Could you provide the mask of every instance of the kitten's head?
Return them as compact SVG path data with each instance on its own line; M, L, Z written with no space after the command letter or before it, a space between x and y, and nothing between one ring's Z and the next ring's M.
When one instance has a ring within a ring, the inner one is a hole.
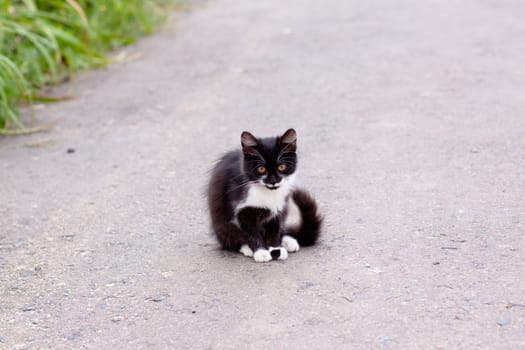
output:
M250 133L245 131L241 135L241 143L244 156L243 166L243 170L248 179L252 181L257 182L269 189L276 190L284 184L291 181L290 176L295 173L297 164L296 147L297 137L294 129L288 129L282 136L267 138L256 138Z

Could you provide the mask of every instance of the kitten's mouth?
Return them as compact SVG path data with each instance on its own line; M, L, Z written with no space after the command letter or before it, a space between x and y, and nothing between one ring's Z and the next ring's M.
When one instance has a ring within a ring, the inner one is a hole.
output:
M265 187L271 190L277 190L279 187L279 185L275 185L265 184Z

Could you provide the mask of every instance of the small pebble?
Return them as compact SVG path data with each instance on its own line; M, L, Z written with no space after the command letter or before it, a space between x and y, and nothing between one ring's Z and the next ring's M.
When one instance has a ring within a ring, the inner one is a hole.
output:
M498 321L498 325L502 327L503 327L507 326L511 324L511 320L509 319L502 319Z
M75 153L76 150L73 148L68 148L67 151L68 154Z
M115 316L110 320L115 323L119 322L123 320L123 317L119 315Z
M154 296L150 296L145 298L146 301L159 302L165 300L165 296L163 295L158 295Z
M31 311L35 311L36 309L36 305L34 304L27 304L29 305L25 305L20 309L25 312Z
M386 336L379 336L377 339L378 341L384 345L385 345L393 341L394 339L392 337L388 336L384 335Z

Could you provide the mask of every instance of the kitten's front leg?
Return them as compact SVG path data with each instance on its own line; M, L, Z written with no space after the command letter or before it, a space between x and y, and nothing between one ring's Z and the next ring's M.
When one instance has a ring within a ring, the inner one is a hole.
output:
M280 236L281 238L280 227L280 217L277 216L273 218L268 222L264 225L265 230L265 234L264 236L266 245L271 254L274 259L285 260L288 256L287 250L281 247L281 243Z
M246 207L241 210L238 214L237 217L241 230L243 231L242 244L240 251L242 253L246 256L253 256L254 260L258 262L267 262L272 260L272 256L269 250L265 248L263 236L265 233L263 226L263 219L269 215L269 210L260 208Z

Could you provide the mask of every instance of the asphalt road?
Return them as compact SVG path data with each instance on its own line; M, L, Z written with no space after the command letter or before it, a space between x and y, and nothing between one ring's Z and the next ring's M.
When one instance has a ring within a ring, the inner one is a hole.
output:
M77 98L37 109L40 122L61 118L51 132L0 140L0 349L321 349L350 348L448 349L455 348L525 349L525 39L524 2L510 0L462 1L377 0L369 1L251 1L215 0L175 19L174 25L126 50L131 54L142 53L142 58L78 76L71 86L57 89L61 93L71 91ZM278 135L291 126L298 131L301 182L315 194L327 219L320 245L292 254L288 260L261 264L243 256L220 251L209 231L204 190L213 161L232 147L238 147L240 131L248 130L257 135Z

